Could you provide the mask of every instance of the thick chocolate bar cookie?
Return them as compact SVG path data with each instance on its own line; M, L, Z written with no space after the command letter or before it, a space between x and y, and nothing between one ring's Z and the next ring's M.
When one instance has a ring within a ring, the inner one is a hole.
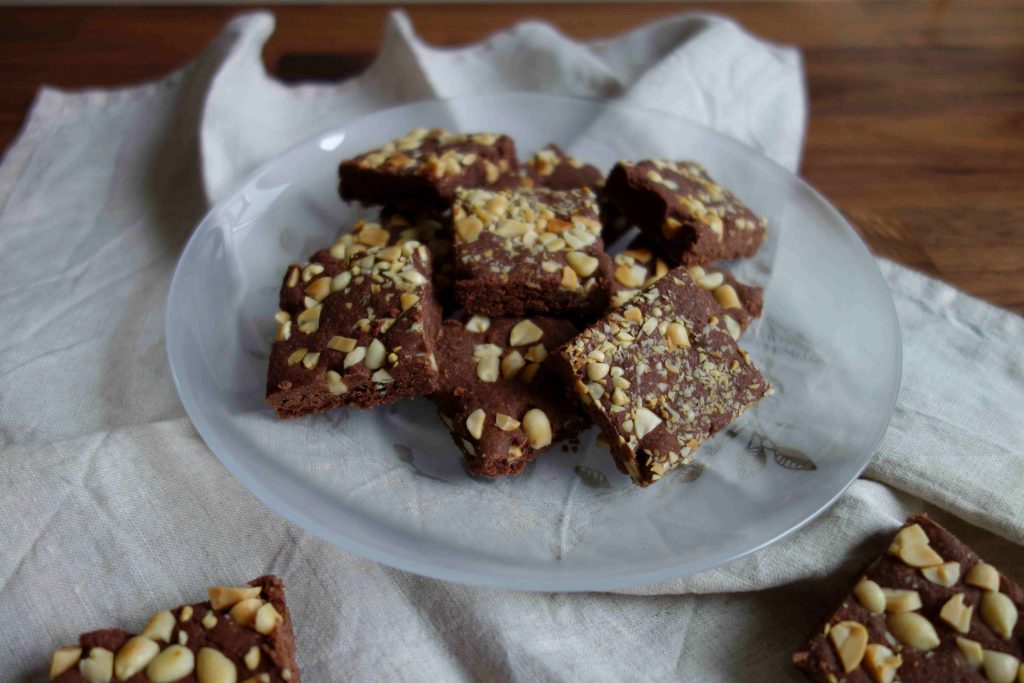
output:
M285 601L283 582L275 576L263 576L242 587L219 587L209 589L210 600L156 613L137 635L115 628L81 634L78 646L60 648L53 655L48 678L58 683L250 683L302 683L295 659L295 644L290 613Z
M721 260L750 257L756 253L766 237L766 221L758 217L732 194L714 182L699 164L688 161L674 162L658 160L647 160L636 163L621 161L613 169L605 186L604 197L656 244L670 261L690 265L699 265Z
M527 463L559 440L576 435L590 422L565 391L563 383L548 361L549 353L575 336L579 331L569 320L540 317L527 319L497 318L475 315L464 322L446 321L443 326L438 355L442 386L433 398L439 412L464 456L467 467L471 473L497 476L518 473Z
M525 188L542 188L554 190L566 190L588 188L597 192L604 184L604 174L597 168L565 153L559 146L552 143L528 159L521 168L521 186Z
M813 682L830 683L843 680L852 683L914 683L963 682L1016 683L1024 679L1024 624L1018 615L1024 607L1024 589L980 558L972 549L926 516L913 516L896 535L887 552L869 566L840 605L792 658Z
M458 191L452 210L456 275L455 298L468 312L497 316L519 316L535 313L555 313L580 316L599 315L607 305L610 285L611 261L604 251L594 194L589 190L552 191L546 190L491 191L475 189Z
M401 138L342 162L339 169L339 192L346 201L358 201L365 205L386 205L417 210L430 207L445 209L451 202L457 187L493 187L517 167L514 142L506 136L490 133L456 134L440 129L416 129Z
M630 475L636 485L646 486L662 477L668 470L688 462L699 445L734 420L769 391L769 385L730 334L719 325L720 308L709 293L696 284L684 266L671 271L578 336L560 351L560 369L578 391L585 409L603 431L620 470Z
M437 365L433 349L440 327L441 313L431 282L433 256L427 247L416 240L392 242L394 234L377 223L361 223L329 249L318 251L307 264L289 266L281 289L277 336L270 354L266 399L282 418L290 418L344 406L372 407L408 397L432 393L437 387Z
M754 319L760 316L763 308L763 290L740 282L727 271L709 266L695 266L688 267L689 274L701 288L711 292L721 310L720 323L736 340ZM669 265L661 258L657 256L647 240L641 235L636 238L625 251L614 257L614 276L612 284L612 307L617 308L623 305L643 288L661 279L669 270Z

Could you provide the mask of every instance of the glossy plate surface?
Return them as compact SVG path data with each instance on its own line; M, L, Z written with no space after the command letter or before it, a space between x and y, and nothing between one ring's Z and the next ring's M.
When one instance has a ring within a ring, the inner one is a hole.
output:
M417 103L370 115L304 142L259 168L204 217L181 256L169 293L166 344L182 404L207 444L234 475L281 515L342 548L401 569L450 581L522 590L599 590L639 585L707 570L763 547L804 524L830 504L863 471L890 419L900 380L900 335L890 294L869 252L840 214L804 182L744 145L690 121L603 102L535 94L509 94ZM732 265L742 279L766 286L765 314L741 340L777 391L700 449L694 464L674 472L644 491L616 471L608 452L595 445L596 430L584 432L578 452L555 449L534 462L521 476L493 481L470 479L463 471L457 451L429 401L423 398L369 411L347 410L283 423L264 404L266 366L280 281L288 263L305 259L369 211L342 203L336 193L337 162L419 127L442 127L457 131L502 131L514 136L522 159L551 140L607 171L619 158L693 158L769 221L770 239L756 259Z

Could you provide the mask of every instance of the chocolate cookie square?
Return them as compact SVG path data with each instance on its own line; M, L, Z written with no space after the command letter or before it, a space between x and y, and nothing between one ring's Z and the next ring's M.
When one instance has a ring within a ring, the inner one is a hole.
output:
M467 311L492 316L521 316L536 313L588 316L601 314L607 304L610 285L611 261L604 251L594 194L588 189L563 191L537 190L490 191L479 189L458 190L452 210L456 277L455 298Z
M257 683L302 683L295 659L295 643L291 617L285 599L283 582L276 576L263 576L242 587L218 587L209 589L209 600L156 613L137 635L118 628L100 630L82 634L76 647L61 647L53 654L48 678L58 683L93 683L100 681L123 683L150 683L154 681L180 681L186 683L225 681L241 681Z
M695 266L688 267L689 274L701 288L711 292L721 311L718 317L721 325L737 340L753 320L761 315L763 307L763 289L739 281L727 271L713 266ZM613 258L614 271L611 306L617 308L625 304L643 288L656 282L669 272L671 266L658 255L644 236L639 235L626 250Z
M697 285L684 267L674 269L568 343L559 353L560 369L579 394L585 409L603 431L619 469L642 487L657 481L670 469L688 463L699 445L730 423L769 391L769 385L746 353L720 324L721 308L708 292Z
M440 328L441 312L431 281L433 256L427 246L415 240L404 240L377 223L363 222L329 248L316 252L307 264L288 267L280 293L280 310L276 316L278 327L268 366L267 401L283 419L349 406L367 408L435 391L438 375L434 347Z
M604 174L597 168L565 153L559 146L551 143L528 159L521 168L521 188L542 188L554 190L566 190L588 188L597 192L604 184Z
M794 656L793 661L811 680L826 683L843 680L851 683L969 681L1015 683L1024 678L1024 622L1018 617L1024 606L1024 589L981 558L967 545L925 515L910 517L880 558L864 571L851 591Z
M441 371L440 389L433 397L439 413L463 454L467 468L472 474L498 476L519 473L528 462L560 440L575 435L590 423L573 399L566 394L563 382L549 362L549 353L574 337L579 331L569 320L544 317L521 318L492 318L476 315L463 322L451 320L444 323L438 352Z
M339 193L345 201L358 201L365 205L387 205L418 209L428 207L444 209L451 203L457 187L486 187L495 185L518 166L514 142L507 136L492 133L456 134L440 129L421 129L412 131L403 137L341 163L339 169Z
M613 169L605 186L604 195L623 215L657 245L671 262L689 265L700 265L719 260L735 259L754 256L766 238L766 220L758 217L734 195L713 181L702 166L692 161L645 160L635 163L621 160Z

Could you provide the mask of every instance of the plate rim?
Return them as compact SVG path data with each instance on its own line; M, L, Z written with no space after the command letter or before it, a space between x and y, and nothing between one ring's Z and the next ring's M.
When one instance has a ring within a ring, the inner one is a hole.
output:
M194 227L176 262L165 302L165 348L172 380L186 414L203 441L220 463L244 486L273 511L292 523L340 549L389 567L426 577L475 587L536 592L613 591L641 587L695 575L736 562L799 531L833 505L863 473L871 462L890 425L902 386L903 358L902 332L892 293L876 258L851 223L825 196L803 178L749 145L690 118L619 100L555 93L508 91L446 98L427 98L372 111L304 138L264 161L240 179L212 205ZM653 570L596 577L577 578L561 576L519 578L457 569L402 556L349 537L341 530L328 527L276 494L258 478L250 476L219 438L216 431L201 411L190 410L189 405L196 406L195 400L185 401L194 394L178 372L175 360L178 334L171 318L181 279L182 264L198 242L201 230L224 205L281 159L325 137L339 134L359 120L430 103L458 103L508 97L580 101L607 107L615 107L683 120L724 142L766 161L791 178L821 206L839 226L855 238L854 245L871 264L871 271L885 287L885 312L891 320L895 336L895 381L886 410L886 418L871 439L871 453L843 486L801 521L724 561L697 562L681 569L679 563L668 563Z

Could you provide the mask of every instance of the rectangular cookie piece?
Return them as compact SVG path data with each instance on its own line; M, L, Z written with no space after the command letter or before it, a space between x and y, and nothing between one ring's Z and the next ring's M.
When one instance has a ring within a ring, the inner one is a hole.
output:
M553 191L543 189L493 191L478 189L460 189L452 208L456 278L455 299L469 312L495 316L520 316L536 313L554 313L583 316L599 315L607 306L612 262L604 251L594 194L588 189Z
M761 315L763 307L763 290L740 282L727 271L711 266L694 266L688 268L690 275L701 288L711 292L721 311L719 318L720 324L737 340L755 318ZM666 261L656 255L646 238L640 234L627 249L613 258L614 270L611 306L617 308L625 304L643 288L652 284L668 273L670 268Z
M793 657L793 661L812 681L887 682L984 681L1014 683L1024 679L1024 623L1017 617L1024 607L1024 589L981 559L972 549L925 515L909 517L884 554L866 569L847 597Z
M217 681L253 683L302 683L295 659L295 644L291 617L285 599L283 582L276 576L263 576L242 587L218 587L209 589L210 600L156 613L136 636L117 627L81 634L78 647L62 647L53 654L48 678L58 683L150 683L154 681L171 681L213 683Z
M548 361L549 353L575 336L579 331L569 320L544 317L521 318L492 318L476 315L463 322L451 320L444 323L438 352L441 371L441 388L433 397L439 413L463 454L467 469L474 475L500 476L519 473L527 463L559 440L577 435L590 422L567 394L561 379Z
M554 190L565 190L589 188L597 192L604 184L604 174L595 167L567 154L557 145L550 143L527 160L520 169L520 186L524 188L544 188Z
M692 161L645 160L635 163L621 160L610 173L604 192L605 197L660 248L670 261L688 265L699 265L721 260L744 258L755 255L766 237L766 220L758 217L736 197L713 181L702 166Z
M699 445L730 423L767 393L770 387L745 352L719 323L720 308L710 294L695 283L685 267L676 268L632 298L629 302L590 327L559 351L560 367L568 382L575 386L585 408L604 433L618 467L641 487L653 483L674 467L688 463Z
M328 249L315 253L308 264L289 266L281 288L277 335L270 354L266 399L281 418L290 418L346 406L366 408L433 392L437 387L437 366L433 348L440 329L441 312L432 287L432 255L426 246L414 240L391 244L392 233L378 224L363 222Z
M421 129L412 131L403 137L341 163L339 169L339 193L345 201L358 201L365 205L387 205L418 208L427 207L448 208L457 187L481 187L494 186L517 166L514 141L506 136L492 133L456 134L440 129Z

